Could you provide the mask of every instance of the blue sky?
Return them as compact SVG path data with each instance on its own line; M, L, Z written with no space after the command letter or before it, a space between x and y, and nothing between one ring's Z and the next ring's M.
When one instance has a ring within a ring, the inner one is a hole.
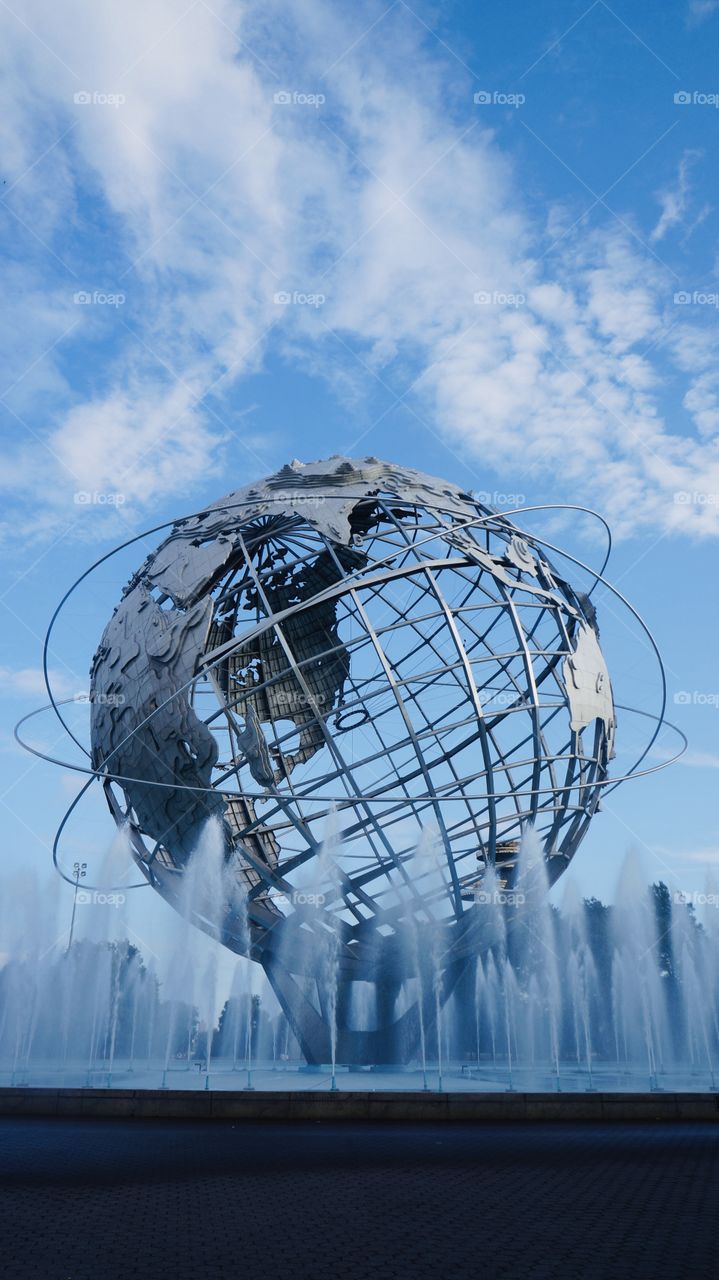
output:
M700 0L663 7L640 0L501 4L241 4L217 0L50 4L27 0L21 10L3 4L2 217L4 266L2 433L2 630L3 868L9 876L33 874L66 901L47 871L53 831L78 783L73 774L31 761L11 741L14 720L44 700L39 672L44 625L67 584L116 541L204 503L292 459L370 453L410 464L493 496L497 505L574 502L595 507L610 521L617 539L610 575L650 623L667 662L670 713L691 740L684 763L611 795L571 869L583 892L611 897L621 857L632 843L643 851L647 874L681 888L700 888L719 856L714 797L719 761L716 572L719 496L717 171L719 2ZM60 694L83 690L94 645L123 583L152 541L102 568L59 626L51 660ZM601 591L596 602L618 699L648 710L658 687L647 652ZM90 800L69 835L66 861L80 854L99 870L110 840L110 821L99 800ZM545 516L527 523L597 564L603 544L588 521ZM69 749L48 719L33 728L35 740L65 755ZM640 738L637 721L622 717L619 741L628 752Z

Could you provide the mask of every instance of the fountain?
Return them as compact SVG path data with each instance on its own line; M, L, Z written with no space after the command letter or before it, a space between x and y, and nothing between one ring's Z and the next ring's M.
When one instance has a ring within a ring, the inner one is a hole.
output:
M489 876L473 907L482 923L483 946L471 957L449 996L445 990L441 922L431 913L443 880L435 832L430 828L408 864L428 906L424 920L408 907L414 895L403 881L394 895L406 920L402 933L403 977L395 998L397 1010L417 1008L416 1059L391 1072L376 1063L373 1081L391 1089L430 1088L430 1044L437 1089L590 1091L620 1089L717 1090L719 931L712 916L699 921L691 903L659 886L648 886L635 853L626 855L613 906L582 901L569 884L559 909L548 900L544 862L532 856L533 836L529 832L520 853L515 890L507 891ZM242 959L223 977L216 954L193 950L201 936L181 911L164 953L148 965L136 947L117 935L123 924L94 908L77 912L75 939L69 951L53 920L36 922L34 932L23 932L24 911L4 922L6 960L0 971L0 1082L17 1086L50 1083L83 1086L169 1087L173 1070L182 1070L188 1087L230 1088L243 1061L247 1088L312 1088L315 1077L302 1070L302 1056L291 1026L266 980L253 984L251 964ZM327 1017L329 1086L336 1091L341 1068L351 1087L364 1087L360 1064L337 1057L339 1020L369 1033L375 1024L377 992L369 981L352 984L344 1012L339 1001L342 945L338 931L327 924L326 909L341 891L342 844L333 818L310 881L295 891L298 912L314 926L297 930L306 947L307 995ZM211 818L192 859L184 888L217 928L228 901L228 881L221 835ZM193 1053L204 1068L198 1075L188 1072ZM53 928L60 941L48 947Z

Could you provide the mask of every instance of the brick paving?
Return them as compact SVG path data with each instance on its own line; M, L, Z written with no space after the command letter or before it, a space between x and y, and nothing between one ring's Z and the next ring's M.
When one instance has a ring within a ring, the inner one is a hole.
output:
M698 1124L364 1125L42 1120L2 1118L0 1124L0 1241L3 1280L146 1280L296 1278L353 1280L527 1277L538 1280L639 1276L701 1279L719 1275L716 1241L719 1200L719 1126Z

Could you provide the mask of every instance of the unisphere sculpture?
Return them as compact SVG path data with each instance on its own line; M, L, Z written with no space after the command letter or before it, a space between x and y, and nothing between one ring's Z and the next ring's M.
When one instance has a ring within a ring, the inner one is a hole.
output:
M564 871L586 833L613 755L616 713L592 603L555 568L537 541L455 485L375 459L334 458L320 463L293 463L177 524L133 577L103 636L92 666L92 766L104 783L115 821L129 826L136 861L152 886L177 904L184 872L209 817L221 822L226 863L238 892L217 930L227 946L262 963L310 1061L329 1061L327 1010L307 991L328 935L337 940L338 989L335 1016L340 1061L390 1061L408 1056L417 1035L419 1000L403 1010L396 1003L406 964L405 930L420 938L430 922L440 930L444 1000L478 945L476 897L487 874L509 889L515 881L520 838L531 827L540 841L550 884ZM377 994L373 1029L352 1030L348 1012L354 982L373 981ZM329 821L338 829L331 876L315 871ZM431 869L419 870L414 850L431 826L437 849ZM309 892L313 875L323 875L322 892ZM212 928L199 911L193 917L200 927Z

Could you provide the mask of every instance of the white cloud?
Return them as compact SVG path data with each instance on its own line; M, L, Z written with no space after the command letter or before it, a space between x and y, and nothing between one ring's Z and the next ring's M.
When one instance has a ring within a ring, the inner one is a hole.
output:
M0 669L0 697L36 697L45 704L48 700L42 669L38 668L27 668L13 669L3 665ZM49 673L51 685L56 698L70 698L86 691L89 682L86 676L84 681L65 672L50 669Z
M483 115L467 116L472 84L404 7L345 12L316 0L264 6L219 0L215 7L172 0L116 6L73 0L60 11L41 0L28 0L23 20L42 34L44 45L6 15L17 58L3 120L9 135L15 209L62 258L70 256L100 208L115 240L115 255L76 282L53 265L68 287L126 292L127 303L113 310L81 305L74 335L101 353L91 377L73 378L49 356L15 390L55 398L43 415L44 452L18 423L19 442L6 472L12 488L57 511L78 490L124 492L135 506L186 491L220 467L224 451L232 451L247 476L268 467L268 447L214 408L214 400L259 367L269 343L278 343L288 357L347 386L377 378L415 384L407 399L433 431L508 477L551 476L556 487L601 506L622 530L646 526L716 533L719 506L674 502L675 491L719 492L715 339L672 307L673 281L631 232L615 223L572 233L566 211L550 208L543 227L523 207L521 182ZM657 242L684 216L692 152L687 154L652 235ZM54 274L44 322L49 341L63 333L69 305L57 299ZM322 308L275 305L274 294L287 288L326 294ZM670 384L683 400L685 420L670 427L661 416L662 397ZM273 104L276 90L325 95L326 107ZM125 96L121 106L72 103L79 90ZM55 261L38 244L32 272ZM370 430L360 450L383 451ZM373 17L378 31L362 38Z
M688 19L690 25L698 25L712 16L719 8L719 0L690 0L689 6Z
M706 847L708 848L692 849L680 851L674 850L667 850L666 854L676 861L693 864L697 864L708 868L719 863L719 848L715 847ZM715 892L717 891L714 887L711 891Z
M693 750L687 750L681 758L679 762L686 767L693 768L700 768L719 769L719 754L707 752L701 752Z
M166 0L148 9L136 0L121 11L110 5L71 4L63 18L43 3L30 4L24 16L29 27L42 32L44 44L5 15L26 79L25 91L6 104L5 121L14 125L15 212L47 241L62 241L68 222L80 236L93 217L93 203L103 202L117 238L117 252L89 278L67 275L62 312L78 325L85 341L109 340L112 357L93 379L99 390L79 399L64 387L56 403L44 455L16 420L19 443L13 461L16 476L38 500L65 502L75 489L124 490L132 500L147 501L158 493L182 492L217 463L217 449L231 434L200 401L218 380L254 370L262 353L262 335L278 318L272 295L288 271L284 246L291 237L291 204L283 202L280 158L287 150L268 130L273 109L272 96L231 34L239 10L219 5L216 19L202 4L189 9ZM98 305L72 306L73 291L125 293L123 309ZM73 103L77 91L125 96L121 106ZM252 474L262 469L263 459L252 444L243 451ZM33 162L70 124L71 134L32 169ZM48 267L61 266L38 245L37 253ZM307 183L317 175L310 156ZM57 247L64 261L74 256Z
M661 215L650 235L651 243L659 242L675 226L683 222L687 213L690 201L690 172L692 165L699 160L701 153L687 149L683 154L679 163L676 181L673 187L661 191L657 197L661 210Z

